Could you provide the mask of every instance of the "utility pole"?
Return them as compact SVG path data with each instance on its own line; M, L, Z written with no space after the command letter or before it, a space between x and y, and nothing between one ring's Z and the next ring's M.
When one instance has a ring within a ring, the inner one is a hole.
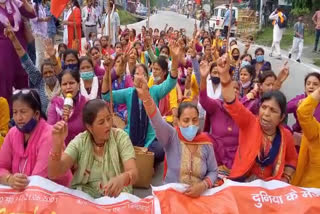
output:
M265 1L261 0L260 1L260 5L259 20L259 31L263 30L262 29L262 21L263 15L262 17L263 11L263 2Z
M147 25L147 29L149 29L150 25L150 0L147 0L146 4L147 2L148 12Z

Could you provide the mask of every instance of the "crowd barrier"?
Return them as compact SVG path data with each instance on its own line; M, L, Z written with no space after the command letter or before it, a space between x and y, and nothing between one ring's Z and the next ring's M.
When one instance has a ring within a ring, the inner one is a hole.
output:
M157 214L161 213L166 214L174 213L182 214L187 213L198 214L213 213L211 214L270 213L292 214L295 213L320 213L320 189L312 188L301 188L278 181L263 182L259 180L249 183L239 183L227 180L222 186L208 190L200 198L192 198L185 196L182 192L186 189L186 185L180 184L169 184L157 187L152 187L153 195L142 199L130 194L123 193L117 198L113 198L103 197L98 199L94 199L82 192L76 190L72 190L56 184L46 179L36 176L32 176L28 187L23 192L15 191L5 186L0 185L0 214L30 214L55 214L66 213L70 214L91 213L103 213L114 214L118 213L143 214Z

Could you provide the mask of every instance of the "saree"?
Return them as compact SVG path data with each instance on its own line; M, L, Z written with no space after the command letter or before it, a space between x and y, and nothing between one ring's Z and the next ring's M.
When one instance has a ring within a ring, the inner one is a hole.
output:
M184 138L179 128L180 127L177 127L175 128L182 147L183 147L182 150L184 150L186 149L186 145L210 145L212 144L212 140L208 135L208 134L203 132L197 135L192 141L188 141L188 140ZM180 177L182 183L189 183L183 178L186 174L186 164L181 164ZM167 172L168 166L167 161L165 156L164 165L164 170L163 179L165 179ZM184 155L182 155L186 153L184 152L182 152L181 162L190 162L190 159ZM194 155L199 157L201 156L200 151L200 149L198 148L196 153L198 153ZM198 172L194 172L197 174L201 173L199 172L200 168L197 169L199 169Z
M99 182L90 180L91 174L97 168L92 168L97 164L94 164L96 158L93 151L93 146L91 134L87 131L80 134L72 141L70 143L65 151L65 153L72 157L77 165L71 185L71 188L83 191L96 198L100 197L104 195L104 186L109 182L111 178L118 176L124 171L123 166L123 162L124 162L135 157L135 153L128 135L123 130L111 128L110 137L104 148L104 154L101 158L102 163ZM123 192L132 192L132 186L123 187Z

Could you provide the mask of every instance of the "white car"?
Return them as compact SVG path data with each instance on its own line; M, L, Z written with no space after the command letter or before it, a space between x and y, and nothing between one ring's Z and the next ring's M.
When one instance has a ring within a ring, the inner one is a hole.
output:
M214 9L213 16L209 19L210 26L211 28L212 26L214 30L220 29L218 30L223 30L224 26L223 25L224 21L224 17L227 10L225 3L224 5L221 5L215 8ZM233 16L235 19L235 23L232 25L231 30L230 29L231 34L235 34L237 30L238 11L238 8L236 7L232 7L232 12Z

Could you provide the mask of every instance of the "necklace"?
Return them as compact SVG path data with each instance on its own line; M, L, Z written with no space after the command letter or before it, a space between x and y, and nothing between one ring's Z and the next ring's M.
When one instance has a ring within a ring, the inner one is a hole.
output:
M270 135L265 133L264 134L264 139L266 139L272 142L276 134L276 132L274 132L274 133Z
M105 145L105 143L100 145L95 143L96 142L93 142L94 146L99 148L103 148Z
M190 155L189 171L190 172L188 172L190 183L192 178L193 172L193 161L194 157L193 159L195 153L198 151L198 146L195 147L197 148L193 151L191 151L191 150L188 146L187 144L186 146L189 151Z

